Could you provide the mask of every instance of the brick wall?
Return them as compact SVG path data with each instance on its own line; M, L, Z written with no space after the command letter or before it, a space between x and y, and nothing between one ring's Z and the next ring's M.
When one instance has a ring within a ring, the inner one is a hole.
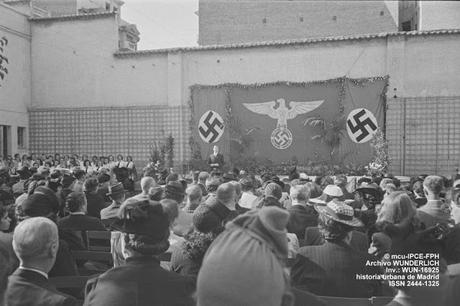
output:
M387 124L387 138L389 142L389 153L392 160L392 172L404 175L415 175L425 173L435 173L443 175L452 175L460 165L460 97L440 97L406 98L392 99L388 101Z
M204 0L199 3L199 44L203 45L291 39L346 35L362 33L373 33L397 31L398 27L384 1L257 1L214 1Z
M31 152L50 154L58 153L65 154L82 154L103 156L120 154L132 156L138 168L142 168L147 163L149 156L149 148L153 141L162 140L171 133L175 140L175 166L180 166L181 162L190 159L190 149L188 143L190 133L188 123L190 116L190 111L188 107L153 106L155 107L115 107L97 108L35 109L30 112L30 142Z

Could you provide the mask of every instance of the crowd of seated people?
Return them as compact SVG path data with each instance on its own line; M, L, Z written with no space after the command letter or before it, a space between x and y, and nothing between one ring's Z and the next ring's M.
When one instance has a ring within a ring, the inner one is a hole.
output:
M328 305L324 297L356 298L386 296L390 306L459 305L460 279L452 267L460 263L460 178L448 179L434 175L414 177L407 185L392 177L368 177L352 178L342 175L311 178L293 169L288 177L270 173L203 171L181 176L172 172L162 181L145 173L140 181L140 190L136 193L129 192L112 169L89 172L77 166L67 170L39 166L35 174L22 164L14 175L7 169L0 170L1 209L0 258L6 262L0 269L0 291L7 305L77 305L82 299L86 305ZM367 262L383 262L391 254L406 254L411 253L434 253L440 256L438 286L415 287L391 283L384 279L357 279L356 274L385 275L384 267ZM92 271L96 275L88 280L83 295L57 292L48 279L58 276L77 276L90 266L74 260L72 253L89 248L82 234L86 231L110 231L110 252L113 259L112 266ZM161 259L164 254L171 254L167 264Z

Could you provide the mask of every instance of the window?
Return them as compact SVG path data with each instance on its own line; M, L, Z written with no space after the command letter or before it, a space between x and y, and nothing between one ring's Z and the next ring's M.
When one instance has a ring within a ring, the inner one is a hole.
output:
M17 130L17 144L18 148L25 148L25 132L26 128L24 127L18 127Z

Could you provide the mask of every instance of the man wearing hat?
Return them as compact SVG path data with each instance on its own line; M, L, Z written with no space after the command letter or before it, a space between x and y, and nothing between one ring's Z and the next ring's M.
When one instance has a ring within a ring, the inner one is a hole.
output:
M362 222L354 217L353 208L336 199L324 205L316 205L315 209L319 212L319 228L326 242L322 245L308 246L300 248L297 260L292 269L291 274L293 285L300 289L305 290L323 296L354 297L370 297L380 294L380 283L375 281L356 280L356 273L368 274L370 275L379 274L377 267L366 267L366 261L371 259L367 253L362 253L350 247L351 233L354 228L363 226Z
M235 187L230 183L223 183L217 188L216 196L212 196L207 199L206 202L198 206L195 210L193 216L193 223L198 231L205 233L221 230L225 223L237 216L236 205L236 194Z
M375 222L377 218L376 211L376 205L380 204L382 197L381 190L377 184L363 181L358 187L355 191L355 201L350 201L349 205L353 207L355 211L355 215L363 222L365 227L368 228L372 226Z
M112 200L112 202L109 206L105 208L100 211L101 219L106 225L111 223L118 218L118 213L120 208L122 204L125 199L125 193L124 188L122 183L117 183L109 187L110 189L108 195Z
M111 269L98 277L88 281L85 296L85 305L109 306L134 305L138 306L149 305L194 305L193 297L194 285L192 280L172 272L167 271L160 267L160 261L155 257L166 251L169 246L169 219L161 204L145 201L134 203L130 202L124 203L119 209L119 219L111 226L121 232L121 247L127 264Z

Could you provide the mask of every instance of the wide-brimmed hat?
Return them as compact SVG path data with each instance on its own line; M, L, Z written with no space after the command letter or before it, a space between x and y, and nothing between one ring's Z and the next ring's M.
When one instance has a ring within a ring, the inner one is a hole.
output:
M322 215L337 222L343 223L352 227L362 227L363 223L358 219L354 215L354 211L352 207L348 205L341 201L335 199L324 205L315 205L315 209Z
M169 219L161 204L157 202L153 202L146 200L147 201L131 202L128 201L122 204L119 210L118 217L119 219L112 224L110 228L126 233L144 235L154 238L155 241L160 241L167 239L169 226Z
M323 191L322 195L319 197L310 199L309 202L316 205L326 205L326 203L328 196L330 197L337 198L343 196L343 192L340 187L339 187L335 185L327 185Z

